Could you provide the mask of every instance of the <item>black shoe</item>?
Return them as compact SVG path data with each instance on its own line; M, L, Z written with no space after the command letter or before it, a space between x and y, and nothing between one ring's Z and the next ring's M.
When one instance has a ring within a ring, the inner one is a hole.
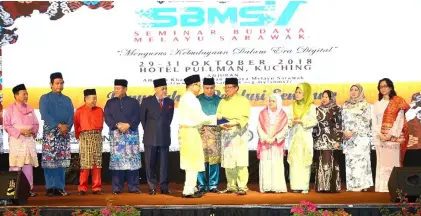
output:
M59 196L67 196L71 194L70 192L66 192L65 190L61 189L56 189L55 188L54 195Z
M219 193L219 190L216 188L211 189L209 192L214 193Z
M207 193L208 191L205 189L199 189L199 193L200 192L203 194Z
M237 193L237 195L246 195L247 193L247 192L243 190L239 190Z
M133 191L129 191L129 193L138 194L142 193L141 192L140 190L135 190Z
M196 193L194 194L186 195L182 194L182 198L201 198L202 196L202 194L200 193Z
M113 193L113 195L117 195L122 193L120 191L116 191L111 193Z
M154 189L149 189L149 195L156 195L156 190Z
M86 192L84 191L79 191L78 194L78 196L82 196L86 195Z
M55 189L47 189L46 194L46 196L50 197L54 196L55 191L53 190Z
M105 194L101 191L103 190L96 190L98 191L93 191L93 194L97 195L101 195Z
M29 192L29 197L37 197L38 195L38 194L32 191Z
M172 192L167 189L161 189L160 192L161 190L161 194L166 194L167 195L172 194L170 193Z

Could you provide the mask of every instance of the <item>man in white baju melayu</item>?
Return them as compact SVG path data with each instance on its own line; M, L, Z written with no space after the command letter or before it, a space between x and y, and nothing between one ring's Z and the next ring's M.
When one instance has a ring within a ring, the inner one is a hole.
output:
M198 198L202 197L202 193L198 192L196 187L197 181L197 177L199 172L205 171L205 166L204 155L201 136L201 128L204 124L209 125L216 125L216 115L207 116L203 111L200 103L197 97L201 89L200 79L200 75L193 75L184 79L187 89L186 93L180 98L177 111L179 116L179 137L180 159L180 168L184 170L186 175L184 188L182 194L183 198Z

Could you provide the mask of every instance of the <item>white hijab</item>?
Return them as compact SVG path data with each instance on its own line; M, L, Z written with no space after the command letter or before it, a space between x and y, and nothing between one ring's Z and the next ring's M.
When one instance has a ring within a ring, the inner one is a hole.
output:
M276 93L274 93L269 96L267 100L267 107L269 115L270 123L272 125L274 125L278 114L281 112L282 108L282 99L280 95ZM274 113L270 108L269 105L269 101L270 99L275 99L276 101L277 109Z

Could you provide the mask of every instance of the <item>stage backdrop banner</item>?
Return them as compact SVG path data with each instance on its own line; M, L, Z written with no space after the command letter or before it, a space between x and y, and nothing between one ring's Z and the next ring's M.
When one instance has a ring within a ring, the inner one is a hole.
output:
M421 35L414 27L421 18L418 9L421 1L411 1L411 8L399 1L373 1L357 2L328 0L324 1L309 0L301 1L115 1L112 9L82 7L58 20L52 21L48 12L35 11L28 17L18 19L11 28L16 28L19 36L17 43L6 45L3 50L4 92L4 106L8 106L15 101L10 88L23 82L29 90L29 104L35 108L39 117L39 98L49 91L49 75L54 72L62 72L65 82L64 94L71 98L76 109L83 104L83 89L96 87L98 95L98 105L104 108L105 102L113 96L113 79L128 79L128 94L141 102L142 98L153 94L152 80L163 77L167 79L169 97L177 102L186 89L182 79L193 74L198 74L202 77L214 77L217 83L217 94L224 98L223 84L226 77L237 77L240 81L239 94L247 97L252 105L249 127L250 140L248 149L255 150L257 145L257 119L268 95L275 92L282 95L286 111L293 101L296 84L303 82L311 82L316 105L319 104L323 90L329 89L336 93L339 105L349 98L349 87L354 83L361 83L365 89L367 100L373 103L377 100L377 81L385 76L395 81L398 94L409 101L412 95L421 89L417 50L421 50L421 43L417 43ZM178 117L176 109L171 128L172 142L171 151L178 151ZM109 151L108 127L104 124L104 151ZM72 152L78 152L78 142L72 136ZM7 152L7 134L5 133L4 146ZM41 142L41 131L37 139Z

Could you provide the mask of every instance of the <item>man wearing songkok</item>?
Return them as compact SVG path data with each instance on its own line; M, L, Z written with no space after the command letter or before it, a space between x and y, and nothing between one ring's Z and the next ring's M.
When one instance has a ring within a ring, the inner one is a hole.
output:
M71 99L62 93L64 86L64 82L62 74L58 72L50 74L50 82L51 92L48 93L41 96L40 101L40 108L41 118L44 122L43 128L42 159L41 165L44 169L45 181L46 182L47 196L51 196L55 195L62 196L66 196L70 194L64 190L65 184L65 168L69 167L71 158L70 139L69 132L73 125L74 109Z
M181 97L178 105L179 121L179 136L180 158L180 168L185 170L185 182L182 197L187 198L200 198L203 194L197 191L196 185L198 173L199 172L205 171L204 160L204 156L200 131L201 128L204 124L209 125L216 125L216 116L207 116L203 111L197 96L201 90L200 79L200 75L193 75L184 79L187 89L186 93Z
M4 118L4 130L8 133L9 153L9 161L10 171L22 171L30 184L30 190L29 195L33 197L38 195L33 192L33 167L38 167L38 161L36 149L36 143L35 139L39 129L39 124L33 108L27 104L28 98L28 93L24 84L21 84L16 86L12 89L15 100L5 111Z
M112 188L113 194L119 194L123 192L124 178L126 175L128 184L128 191L131 193L140 193L139 184L139 170L141 167L141 157L139 149L139 136L138 127L140 123L140 107L139 103L136 99L126 96L127 88L128 84L127 80L121 79L116 79L114 82L114 97L108 100L105 106L104 112L105 122L109 128L111 138L110 159L109 169L111 170L112 180Z
M156 189L157 179L155 171L158 160L160 161L160 180L159 182L161 194L170 194L168 186L168 159L169 147L171 143L171 139L170 126L173 118L174 110L174 101L167 97L167 87L166 78L158 79L153 81L155 93L154 95L143 99L141 104L140 113L140 119L144 132L143 137L143 141L145 149L145 155L146 175L149 188L149 195L156 195Z
M78 190L78 195L82 196L85 195L88 189L88 178L91 169L92 181L92 188L93 194L104 194L101 190L101 178L102 156L102 133L104 119L103 115L104 115L102 108L96 106L97 100L96 89L86 89L84 92L84 98L85 104L82 106L76 109L74 120L75 136L79 141L80 167L80 178Z
M225 168L227 180L227 189L226 189L220 193L236 193L239 195L245 195L248 189L247 187L248 179L248 129L248 124L251 108L249 100L245 97L238 94L239 87L237 78L226 78L225 83L225 93L228 96L221 100L217 110L217 117L220 122L219 124L222 130L221 134L222 156L221 161L222 167Z
M203 125L202 129L203 133L202 134L203 148L205 159L205 171L199 173L198 175L199 191L204 193L209 191L215 193L219 192L217 188L219 181L219 175L221 156L221 142L219 133L220 129L216 126ZM215 83L214 78L204 78L203 83L203 87L204 93L199 95L198 98L202 107L203 112L207 115L215 115L221 98L215 94ZM207 176L206 167L209 175L209 179L208 181Z

